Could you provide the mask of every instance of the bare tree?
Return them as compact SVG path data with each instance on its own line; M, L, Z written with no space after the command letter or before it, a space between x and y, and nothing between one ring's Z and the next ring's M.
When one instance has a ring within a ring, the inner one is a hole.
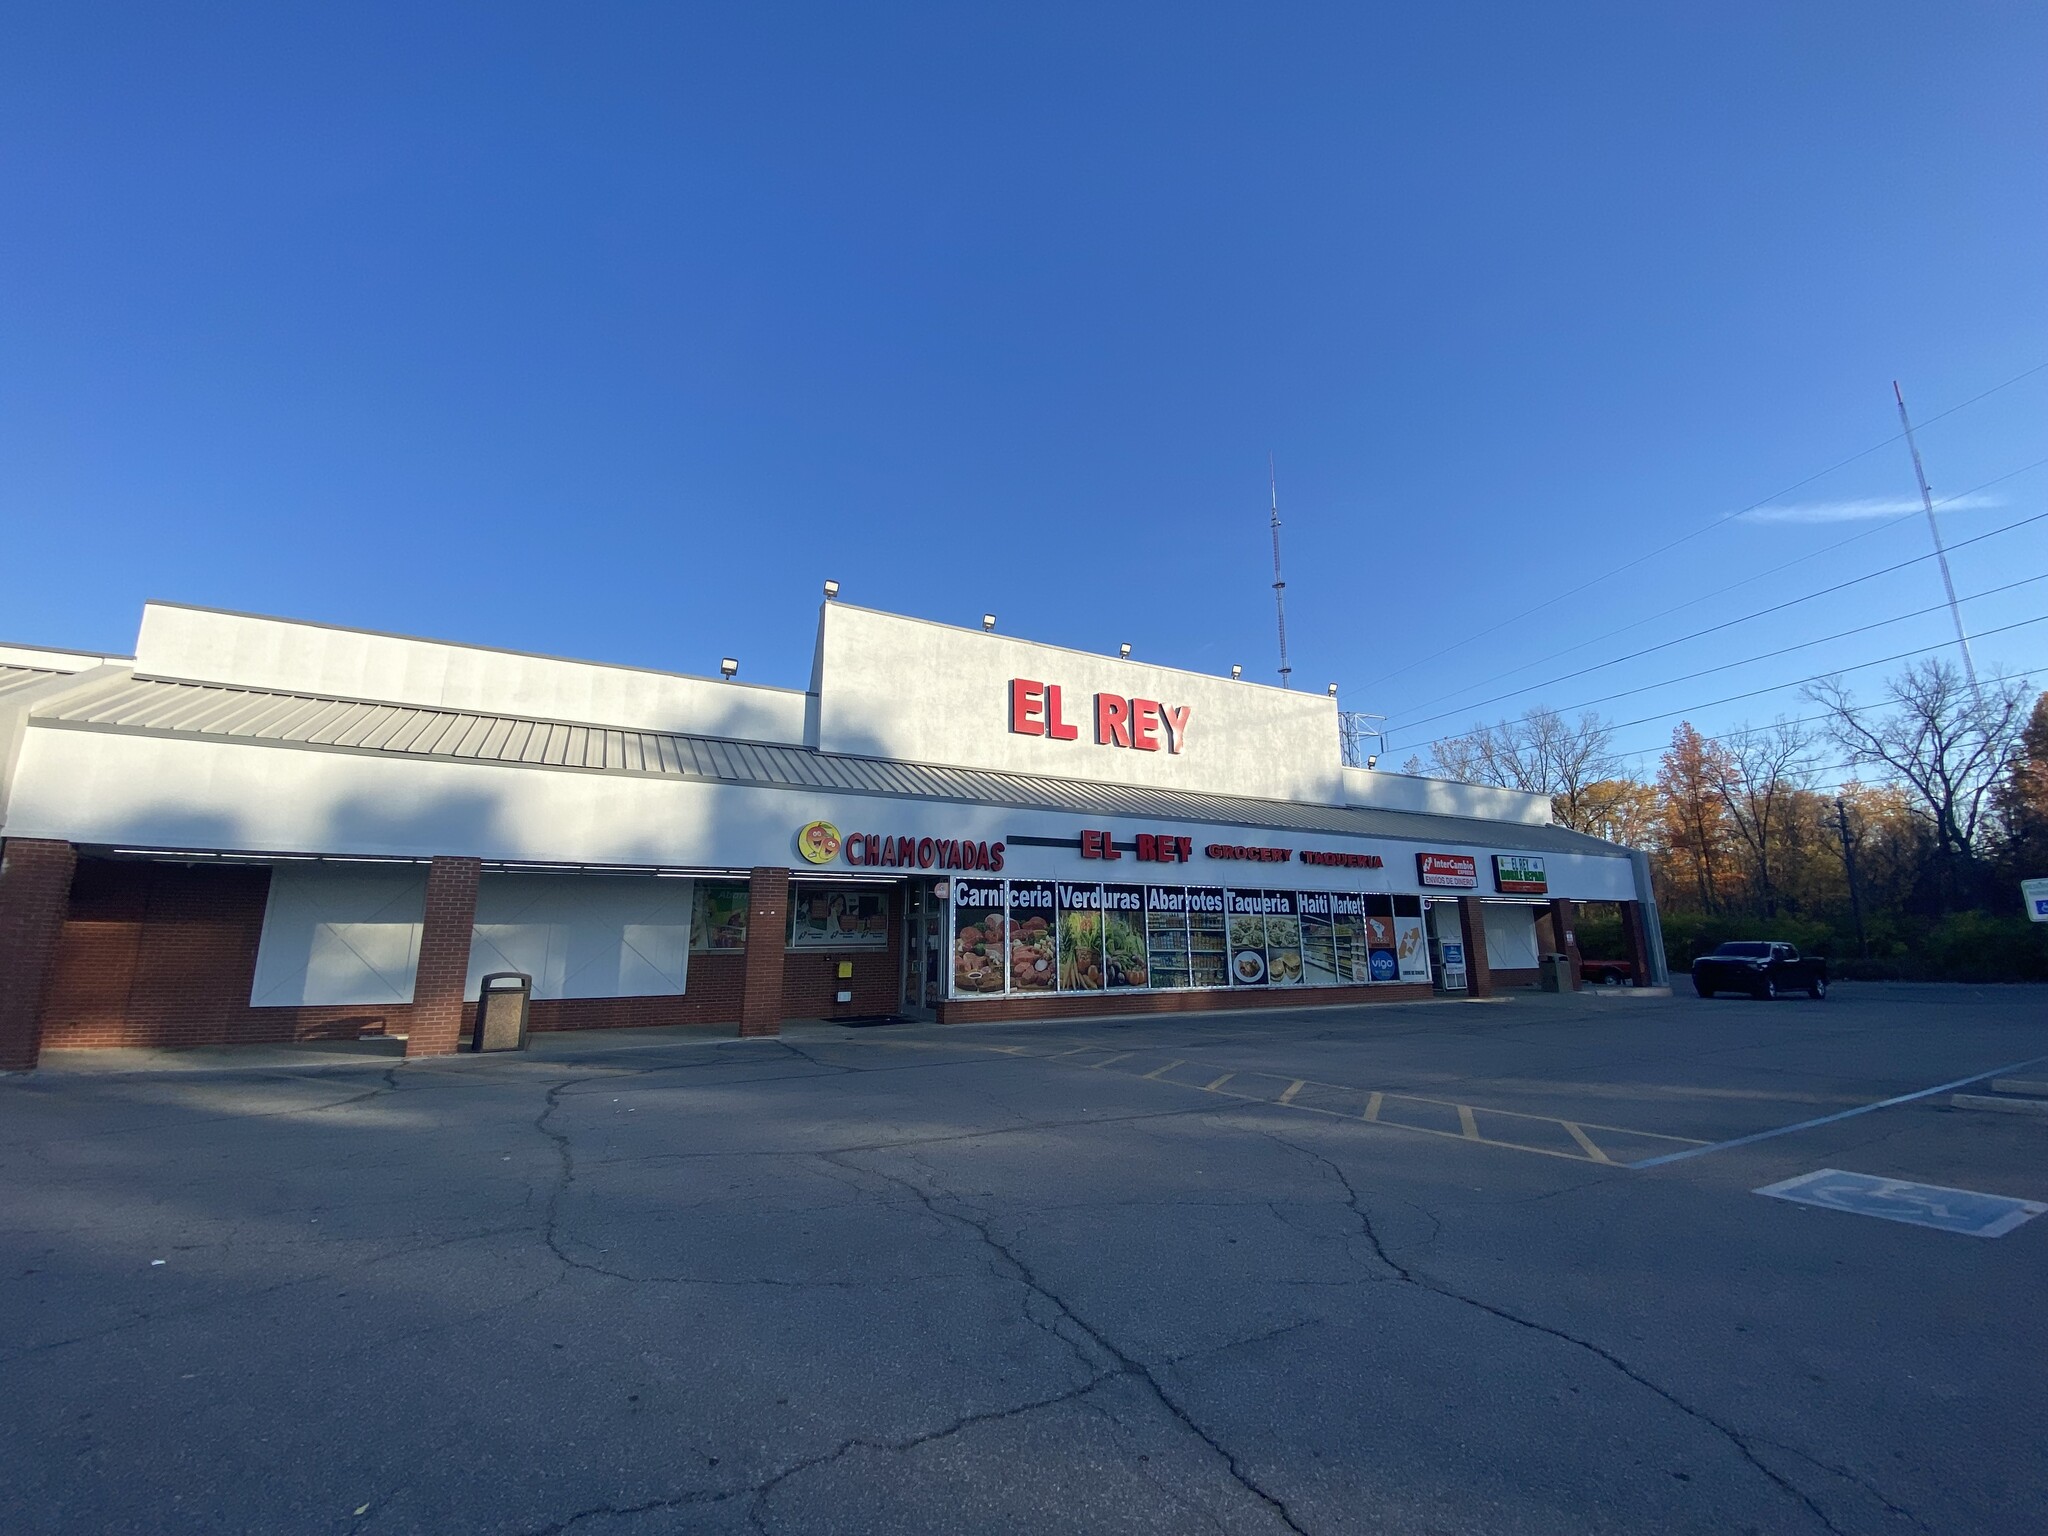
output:
M1743 728L1725 742L1727 749L1717 787L1733 827L1750 861L1758 906L1765 916L1778 914L1777 868L1792 830L1792 814L1799 792L1810 788L1813 776L1815 736L1801 725L1781 717L1771 726L1758 729Z
M1586 831L1601 820L1605 809L1593 786L1619 777L1619 762L1611 748L1613 731L1593 712L1585 712L1573 723L1552 709L1536 708L1518 720L1478 726L1466 734L1433 742L1431 751L1439 772L1465 782L1495 785L1553 797L1553 817L1562 825Z
M1974 692L1955 665L1938 658L1913 664L1887 681L1883 703L1873 708L1858 707L1838 677L1808 688L1805 693L1827 710L1826 734L1858 765L1877 766L1896 776L1909 790L1917 814L1929 825L1941 862L1944 902L1974 898L1997 790L2021 750L2031 692L2023 679L1988 678Z

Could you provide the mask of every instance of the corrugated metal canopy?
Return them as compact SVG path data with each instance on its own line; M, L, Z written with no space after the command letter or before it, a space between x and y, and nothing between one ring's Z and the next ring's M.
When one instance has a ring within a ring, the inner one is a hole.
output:
M1617 856L1621 848L1566 829L1366 808L1348 808L1203 794L818 752L800 747L311 696L135 676L71 701L53 700L32 714L38 726L250 742L280 746L872 795L1089 814L1492 846L1507 849Z
M0 700L25 692L51 680L69 675L58 670L8 665L0 665Z

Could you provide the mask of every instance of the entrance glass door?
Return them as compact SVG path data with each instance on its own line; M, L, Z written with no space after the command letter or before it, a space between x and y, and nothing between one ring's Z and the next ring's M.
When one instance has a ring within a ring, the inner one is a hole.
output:
M935 1018L935 1006L945 998L947 976L944 968L950 948L943 930L947 914L947 904L938 899L932 882L913 882L906 886L903 907L904 916L901 1010L906 1017L922 1019Z

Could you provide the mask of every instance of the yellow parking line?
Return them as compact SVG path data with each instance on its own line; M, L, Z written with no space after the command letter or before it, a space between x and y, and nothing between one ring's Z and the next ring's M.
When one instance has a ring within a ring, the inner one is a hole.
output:
M1395 1122L1379 1121L1385 1128L1453 1139L1509 1150L1514 1150L1578 1162L1586 1162L1591 1160L1577 1153L1478 1136L1466 1137L1462 1133ZM1329 1109L1313 1104L1296 1103L1288 1106L1292 1111L1327 1115L1349 1121L1356 1118L1348 1112ZM1224 1091L1222 1096L1234 1098L1252 1105L1275 1107L1275 1101L1250 1094Z
M1579 1124L1569 1121L1559 1121L1592 1161L1604 1164L1611 1164L1611 1160L1585 1133Z
M1201 1086L1201 1091L1218 1093L1254 1104L1266 1104L1475 1143L1612 1167L1619 1166L1586 1133L1601 1130L1640 1139L1661 1140L1692 1147L1708 1145L1700 1139L1520 1111L1486 1108L1487 1115L1561 1126L1574 1141L1575 1152L1499 1139L1479 1133L1474 1106L1417 1094L1389 1093L1308 1079L1290 1079L1279 1073L1227 1070ZM1457 1131L1434 1129L1381 1118L1388 1100L1456 1109L1460 1123ZM1027 1046L1006 1045L981 1048L1008 1054L1022 1054L1033 1060L1055 1061L1090 1053L1101 1053L1101 1059L1085 1064L1092 1069L1105 1068L1140 1054L1137 1050L1115 1052L1104 1046L1084 1045L1043 1056L1031 1055ZM1367 1096L1362 1114L1297 1102L1297 1095L1310 1085ZM1277 1098L1251 1093L1227 1091L1225 1086L1241 1075L1284 1081L1287 1085ZM1141 1075L1146 1079L1158 1079L1188 1061L1177 1058ZM910 1049L925 1048L922 1042L904 1042Z

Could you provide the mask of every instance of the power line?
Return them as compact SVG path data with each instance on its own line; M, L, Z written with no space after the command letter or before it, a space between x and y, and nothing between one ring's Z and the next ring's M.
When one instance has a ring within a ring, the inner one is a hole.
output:
M1946 648L1947 642L1937 645L1919 648L1782 683L1615 724L1610 729L1618 730L1690 713L1696 710L1711 708L1823 680L1827 678L1915 657ZM2048 621L2048 615L2042 615L1980 632L1979 639Z
M1698 710L1713 708L1857 671L1919 656L1943 649L1945 645L1934 645L1906 651L1868 661L1831 669L1825 672L1713 700L1700 702L1629 721L1608 724L1605 728L1612 732L1686 715ZM2048 615L2042 615L1979 632L1979 639L2042 623L2048 622ZM1823 719L1829 716L1815 716L1807 719ZM1668 681L1682 681L1686 679L1673 679ZM1646 749L1640 756L1653 749Z
M1567 706L1556 712L1560 714L1656 690L1675 684L1754 664L1761 661L1940 611L1948 606L1945 602L1914 611L1738 660ZM1980 592L1960 601L1970 601L2048 579L2048 572Z
M1696 631L1690 634L1650 646L1553 678L1541 683L1528 685L1475 703L1461 705L1454 709L1404 725L1400 728L1405 732L1472 710L1482 709L1496 703L1611 667L1745 623L1863 583L1934 558L1932 553L1915 557L1811 593ZM1961 542L1952 547L1958 548L2006 533L2033 523L2048 520L2048 512L2044 512ZM1934 609L1924 609L1883 621L1888 623L1919 616ZM2000 586L1959 601L1970 601L2008 589ZM1834 636L1829 636L1802 644L1818 644L1827 639L1840 638L1844 635L1862 632L1858 630L1850 630ZM1665 680L1669 682L1683 681L1706 673L1693 673ZM1785 652L1778 650L1750 660L1759 660ZM1956 601L1950 588L1950 603ZM1628 691L1633 692L1649 691L1644 688ZM1626 697L1627 693L1607 697ZM1605 700L1593 700L1588 703L1599 703ZM1584 705L1574 705L1567 708L1580 708ZM1877 625L1865 625L1866 630ZM1786 650L1801 648L1795 645ZM1713 667L1707 671L1722 670ZM1648 687L1663 686L1654 683ZM1732 663L1728 665L1741 665L1745 663Z
M1431 654L1372 680L1373 686L1406 673L1509 626L1523 621L1527 614L1547 608L1601 584L1617 574L1635 568L1729 522L1838 471L1847 466L1902 440L1904 433L1896 434L1740 509L1721 516L1628 563L1607 569L1593 580L1525 609L1489 628L1472 633ZM1928 419L1922 426L1935 423L2048 368L2046 360Z
M1593 645L1666 618L1719 596L1777 575L1798 565L1835 551L1909 521L1920 515L1918 512L1908 512L1896 518L1890 519L1871 528L1777 565L1769 569L1701 595L1686 602L1596 636L1588 640L1552 653L1537 660L1488 677L1471 686L1475 689L1533 669L1549 661L1556 660ZM1965 499L1989 488L2048 464L2048 458L2043 458L1937 502L1935 507L1940 508ZM1491 703L1542 687L1551 686L1555 683L1583 673L1572 673L1546 683L1533 684L1476 704L1461 704L1451 713L1461 712L1466 709L1482 708ZM1418 707L1426 708L1453 695L1443 694L1423 701ZM1871 575L1881 575L1902 568L1902 566L1892 566ZM1769 607L1747 617L1755 617L1777 610ZM1823 595L1825 591L1792 600L1796 602ZM1661 647L1654 646L1631 654L1642 655ZM1694 638L1713 631L1704 630L1683 638ZM1616 661L1631 659L1631 657L1619 657ZM1841 589L1837 587L1824 590L1829 592ZM1933 558L1930 554L1919 559ZM1676 644L1681 642L1673 641L1664 644ZM1911 564L1917 562L1909 561L1902 564Z

